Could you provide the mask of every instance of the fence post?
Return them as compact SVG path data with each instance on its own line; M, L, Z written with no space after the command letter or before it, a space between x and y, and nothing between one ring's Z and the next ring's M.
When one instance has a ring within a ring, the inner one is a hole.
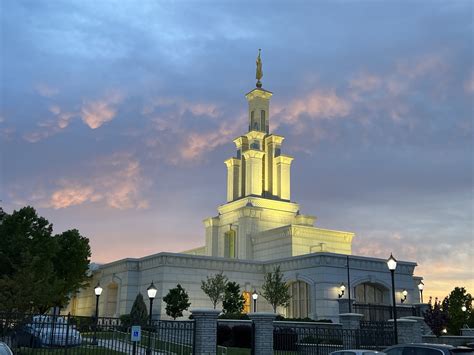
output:
M419 326L417 321L415 320L404 318L397 318L398 334L398 344L404 344L411 343L422 342L421 332L421 328ZM389 322L393 322L393 319L390 319Z
M210 355L215 355L217 347L217 320L218 316L221 312L220 310L210 309L193 309L191 312L195 321L194 328L195 335L194 340L194 348L195 354Z
M277 315L275 313L259 312L249 313L248 316L252 320L255 327L254 336L253 343L254 341L254 353L260 355L273 355L273 322Z
M344 313L339 315L340 323L342 324L343 342L343 349L351 349L358 348L359 343L360 329L360 322L364 316L364 315L356 313Z

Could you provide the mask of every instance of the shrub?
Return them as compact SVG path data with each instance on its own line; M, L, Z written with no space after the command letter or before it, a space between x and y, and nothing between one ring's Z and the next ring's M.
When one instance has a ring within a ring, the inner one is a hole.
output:
M274 350L289 351L297 351L297 345L298 337L297 333L293 330L288 328L289 329L275 329L273 334L274 344Z
M232 342L234 347L247 348L251 348L252 340L252 327L248 325L237 325L233 327L232 326L232 331L233 335L232 338Z

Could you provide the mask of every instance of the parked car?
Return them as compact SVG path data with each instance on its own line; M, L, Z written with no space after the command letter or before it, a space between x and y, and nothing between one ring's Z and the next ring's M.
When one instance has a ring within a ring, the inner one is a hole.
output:
M474 349L466 347L455 347L450 345L440 344L418 343L414 343L412 344L405 344L395 345L387 348L383 351L388 355L474 355Z
M34 347L53 347L76 346L82 344L82 338L79 332L73 325L68 325L63 317L55 317L43 315L39 315L33 317L31 322L27 324L15 333L14 340L17 346Z
M13 355L13 354L11 350L7 344L3 342L0 342L0 355Z
M349 349L347 350L341 350L332 352L328 355L385 355L385 353L383 352L374 351L365 349Z

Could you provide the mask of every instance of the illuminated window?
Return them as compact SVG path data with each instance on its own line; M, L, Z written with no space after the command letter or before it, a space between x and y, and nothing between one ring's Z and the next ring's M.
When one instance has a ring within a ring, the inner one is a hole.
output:
M303 318L308 317L309 313L309 303L310 297L309 286L306 282L302 281L297 281L290 284L289 291L291 297L290 304L288 308L288 316L291 318Z
M250 292L246 291L244 291L243 294L244 300L244 304L243 313L250 313L251 311L251 305L252 295Z
M228 258L235 258L235 244L236 234L235 230L230 230L226 232L225 231L224 240L224 245L225 251L224 256Z

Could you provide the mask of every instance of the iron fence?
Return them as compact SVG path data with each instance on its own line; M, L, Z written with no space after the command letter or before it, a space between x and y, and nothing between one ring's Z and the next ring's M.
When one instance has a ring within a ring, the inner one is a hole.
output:
M301 326L295 327L279 324L275 321L274 326L274 354L289 354L287 353L326 355L334 351L352 348L376 350L381 350L394 343L394 334L393 329L354 329L354 330L338 328L302 327Z
M141 339L138 343L131 341L130 327L122 324L118 318L98 318L97 323L94 317L55 316L47 315L0 314L0 341L4 342L12 349L14 354L22 355L27 354L48 354L93 355L138 354L173 354L186 355L193 354L194 336L194 321L177 321L157 320L150 326L142 326Z
M364 304L354 303L353 308L353 312L365 315L364 316L364 320L367 321L377 322L386 321L393 318L392 313L392 306L388 305L384 305ZM420 316L420 309L414 306L397 306L397 318L408 316Z

